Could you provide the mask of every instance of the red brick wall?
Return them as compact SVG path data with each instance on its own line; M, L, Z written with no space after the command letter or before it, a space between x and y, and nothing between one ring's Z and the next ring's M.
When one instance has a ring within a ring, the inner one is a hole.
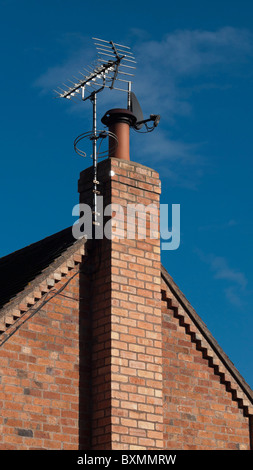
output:
M215 370L203 356L202 352L196 348L196 344L192 343L190 335L187 335L185 327L180 325L179 320L174 314L174 309L168 308L167 301L162 301L163 329L163 370L164 380L163 384L164 414L164 448L169 449L196 450L234 450L246 450L250 449L249 424L249 418L243 415L243 410L238 407L238 402L232 399L232 395L221 382L219 375L215 375Z
M77 275L62 292L47 303L0 347L0 403L1 407L0 428L0 449L78 449L79 441L79 429L78 425L80 412L79 393L79 359L80 345L79 322L79 275ZM54 287L60 288L73 273L73 270ZM87 422L87 416L84 411L82 428L84 436Z

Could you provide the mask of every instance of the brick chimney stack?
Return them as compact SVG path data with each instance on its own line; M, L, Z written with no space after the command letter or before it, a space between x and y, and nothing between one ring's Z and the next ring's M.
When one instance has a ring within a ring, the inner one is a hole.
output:
M97 267L92 277L90 314L92 335L92 384L91 391L92 411L91 422L92 430L91 449L163 449L162 380L161 296L160 273L160 251L159 228L155 239L150 236L150 221L159 223L160 180L157 172L140 164L129 161L129 142L129 124L127 120L132 118L129 111L125 116L118 110L109 114L109 124L116 131L119 142L117 158L112 157L101 162L98 167L98 176L105 209L108 204L116 205L120 204L124 211L116 215L120 235L110 240L105 236L99 240L95 240L88 262L93 262ZM92 184L90 168L81 172L79 183L80 202L90 202L90 192ZM130 220L131 237L129 240L129 224L127 229L127 206L140 203L138 216ZM146 221L147 233L145 239L140 233ZM115 113L119 115L119 123L114 121ZM152 203L151 213L147 208Z

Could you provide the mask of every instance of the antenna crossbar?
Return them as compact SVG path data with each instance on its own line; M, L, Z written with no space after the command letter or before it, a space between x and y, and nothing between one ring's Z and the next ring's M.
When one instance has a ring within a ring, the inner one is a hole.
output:
M108 52L112 50L112 47L110 46L102 45L104 44L100 45L99 43L95 43L96 46L100 46L101 47L96 47L97 50L101 50L105 52ZM132 52L127 51L117 48L117 51L123 53L125 57L126 56L134 58L133 54L132 53Z
M135 59L129 47L116 43L97 38L93 38L97 51L98 58L93 68L89 65L78 72L81 77L78 78L73 76L73 80L67 80L71 85L63 83L64 89L58 86L58 90L55 90L59 97L69 99L76 98L84 100L92 99L92 95L101 91L105 88L115 89L121 91L129 91L116 86L115 86L118 79L119 81L129 83L128 77L135 76L132 72L136 67L132 64L136 64ZM124 75L126 79L124 80L119 78L119 74ZM85 93L88 88L89 94Z
M101 39L93 37L92 39L95 40L105 43L110 44L112 44L112 41L108 41ZM114 43L115 46L124 47L122 48L129 49L130 51L130 47L129 46L121 45L123 44Z

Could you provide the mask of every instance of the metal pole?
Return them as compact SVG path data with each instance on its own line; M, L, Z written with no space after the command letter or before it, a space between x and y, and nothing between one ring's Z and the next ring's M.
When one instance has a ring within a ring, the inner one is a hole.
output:
M128 98L127 109L129 109L130 111L131 107L131 81L129 81L128 84Z
M97 193L98 195L97 184L98 182L97 179L97 131L96 122L97 118L96 113L97 115L96 106L97 103L96 98L96 93L93 93L92 97L93 107L93 212L93 238L95 238L95 226L98 225L97 218Z

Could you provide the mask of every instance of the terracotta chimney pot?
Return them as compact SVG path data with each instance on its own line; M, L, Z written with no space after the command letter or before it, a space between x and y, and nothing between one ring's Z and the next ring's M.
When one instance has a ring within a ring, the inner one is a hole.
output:
M136 118L130 110L126 109L120 109L116 108L108 111L101 120L109 129L109 131L116 135L118 142L117 144L114 138L109 137L109 157L112 157L125 160L130 160L130 152L129 131L131 126L136 122Z

